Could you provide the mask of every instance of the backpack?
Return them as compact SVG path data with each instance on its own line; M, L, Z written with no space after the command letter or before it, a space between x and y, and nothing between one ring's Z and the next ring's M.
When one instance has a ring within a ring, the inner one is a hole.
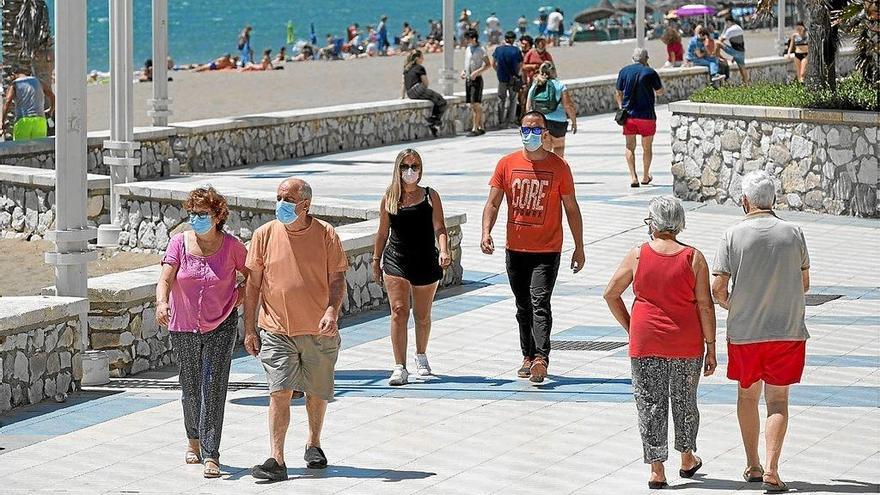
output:
M536 86L535 92L532 99L532 108L537 111L545 115L552 113L559 107L559 98L556 87L552 80L548 80L546 84L542 86Z

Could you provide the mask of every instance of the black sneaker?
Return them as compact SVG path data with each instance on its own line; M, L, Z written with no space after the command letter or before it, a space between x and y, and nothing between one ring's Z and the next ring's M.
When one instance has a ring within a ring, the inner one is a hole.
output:
M476 135L479 136L486 134L486 130L481 128L476 131Z
M475 131L471 131L466 134L466 137L475 137L481 135L479 132Z
M305 448L304 459L307 464L307 468L312 469L323 469L327 467L327 459L321 447L311 446Z
M253 466L251 473L254 478L265 480L278 481L284 481L288 479L287 469L285 464L279 465L274 458L268 458L263 464Z

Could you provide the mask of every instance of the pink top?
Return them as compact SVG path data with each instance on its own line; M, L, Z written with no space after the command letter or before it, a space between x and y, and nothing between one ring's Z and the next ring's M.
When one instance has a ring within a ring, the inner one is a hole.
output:
M247 254L247 250L243 243L233 236L226 233L218 252L206 257L191 254L186 250L184 232L173 236L169 243L162 263L177 266L178 270L170 292L170 315L169 331L178 332L207 333L217 328L233 311L237 297L236 280L236 271L244 271Z

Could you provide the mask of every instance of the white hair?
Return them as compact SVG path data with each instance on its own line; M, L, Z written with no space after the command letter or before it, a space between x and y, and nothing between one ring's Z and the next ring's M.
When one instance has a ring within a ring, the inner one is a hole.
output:
M634 49L632 57L633 62L638 63L645 63L648 59L648 51L644 48L638 47Z
M769 209L773 207L776 199L776 184L774 179L768 172L761 170L756 170L745 175L742 180L741 187L743 196L748 199L751 206L762 209Z
M673 234L679 234L685 227L685 212L679 200L670 196L662 196L653 198L649 203L648 208L652 228L656 232L669 232Z

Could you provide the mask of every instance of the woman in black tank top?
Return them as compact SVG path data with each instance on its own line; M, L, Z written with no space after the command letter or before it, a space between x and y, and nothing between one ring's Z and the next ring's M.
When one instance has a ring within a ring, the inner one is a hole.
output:
M391 337L395 363L389 385L402 385L408 383L409 373L406 366L407 332L411 297L416 337L415 369L419 376L431 375L431 370L425 353L431 326L431 308L438 284L443 276L443 269L451 264L443 212L439 195L432 189L418 186L422 173L422 159L415 150L407 149L399 153L396 160L391 184L383 197L380 208L380 225L376 236L373 254L373 277L376 282L385 286L391 307Z

